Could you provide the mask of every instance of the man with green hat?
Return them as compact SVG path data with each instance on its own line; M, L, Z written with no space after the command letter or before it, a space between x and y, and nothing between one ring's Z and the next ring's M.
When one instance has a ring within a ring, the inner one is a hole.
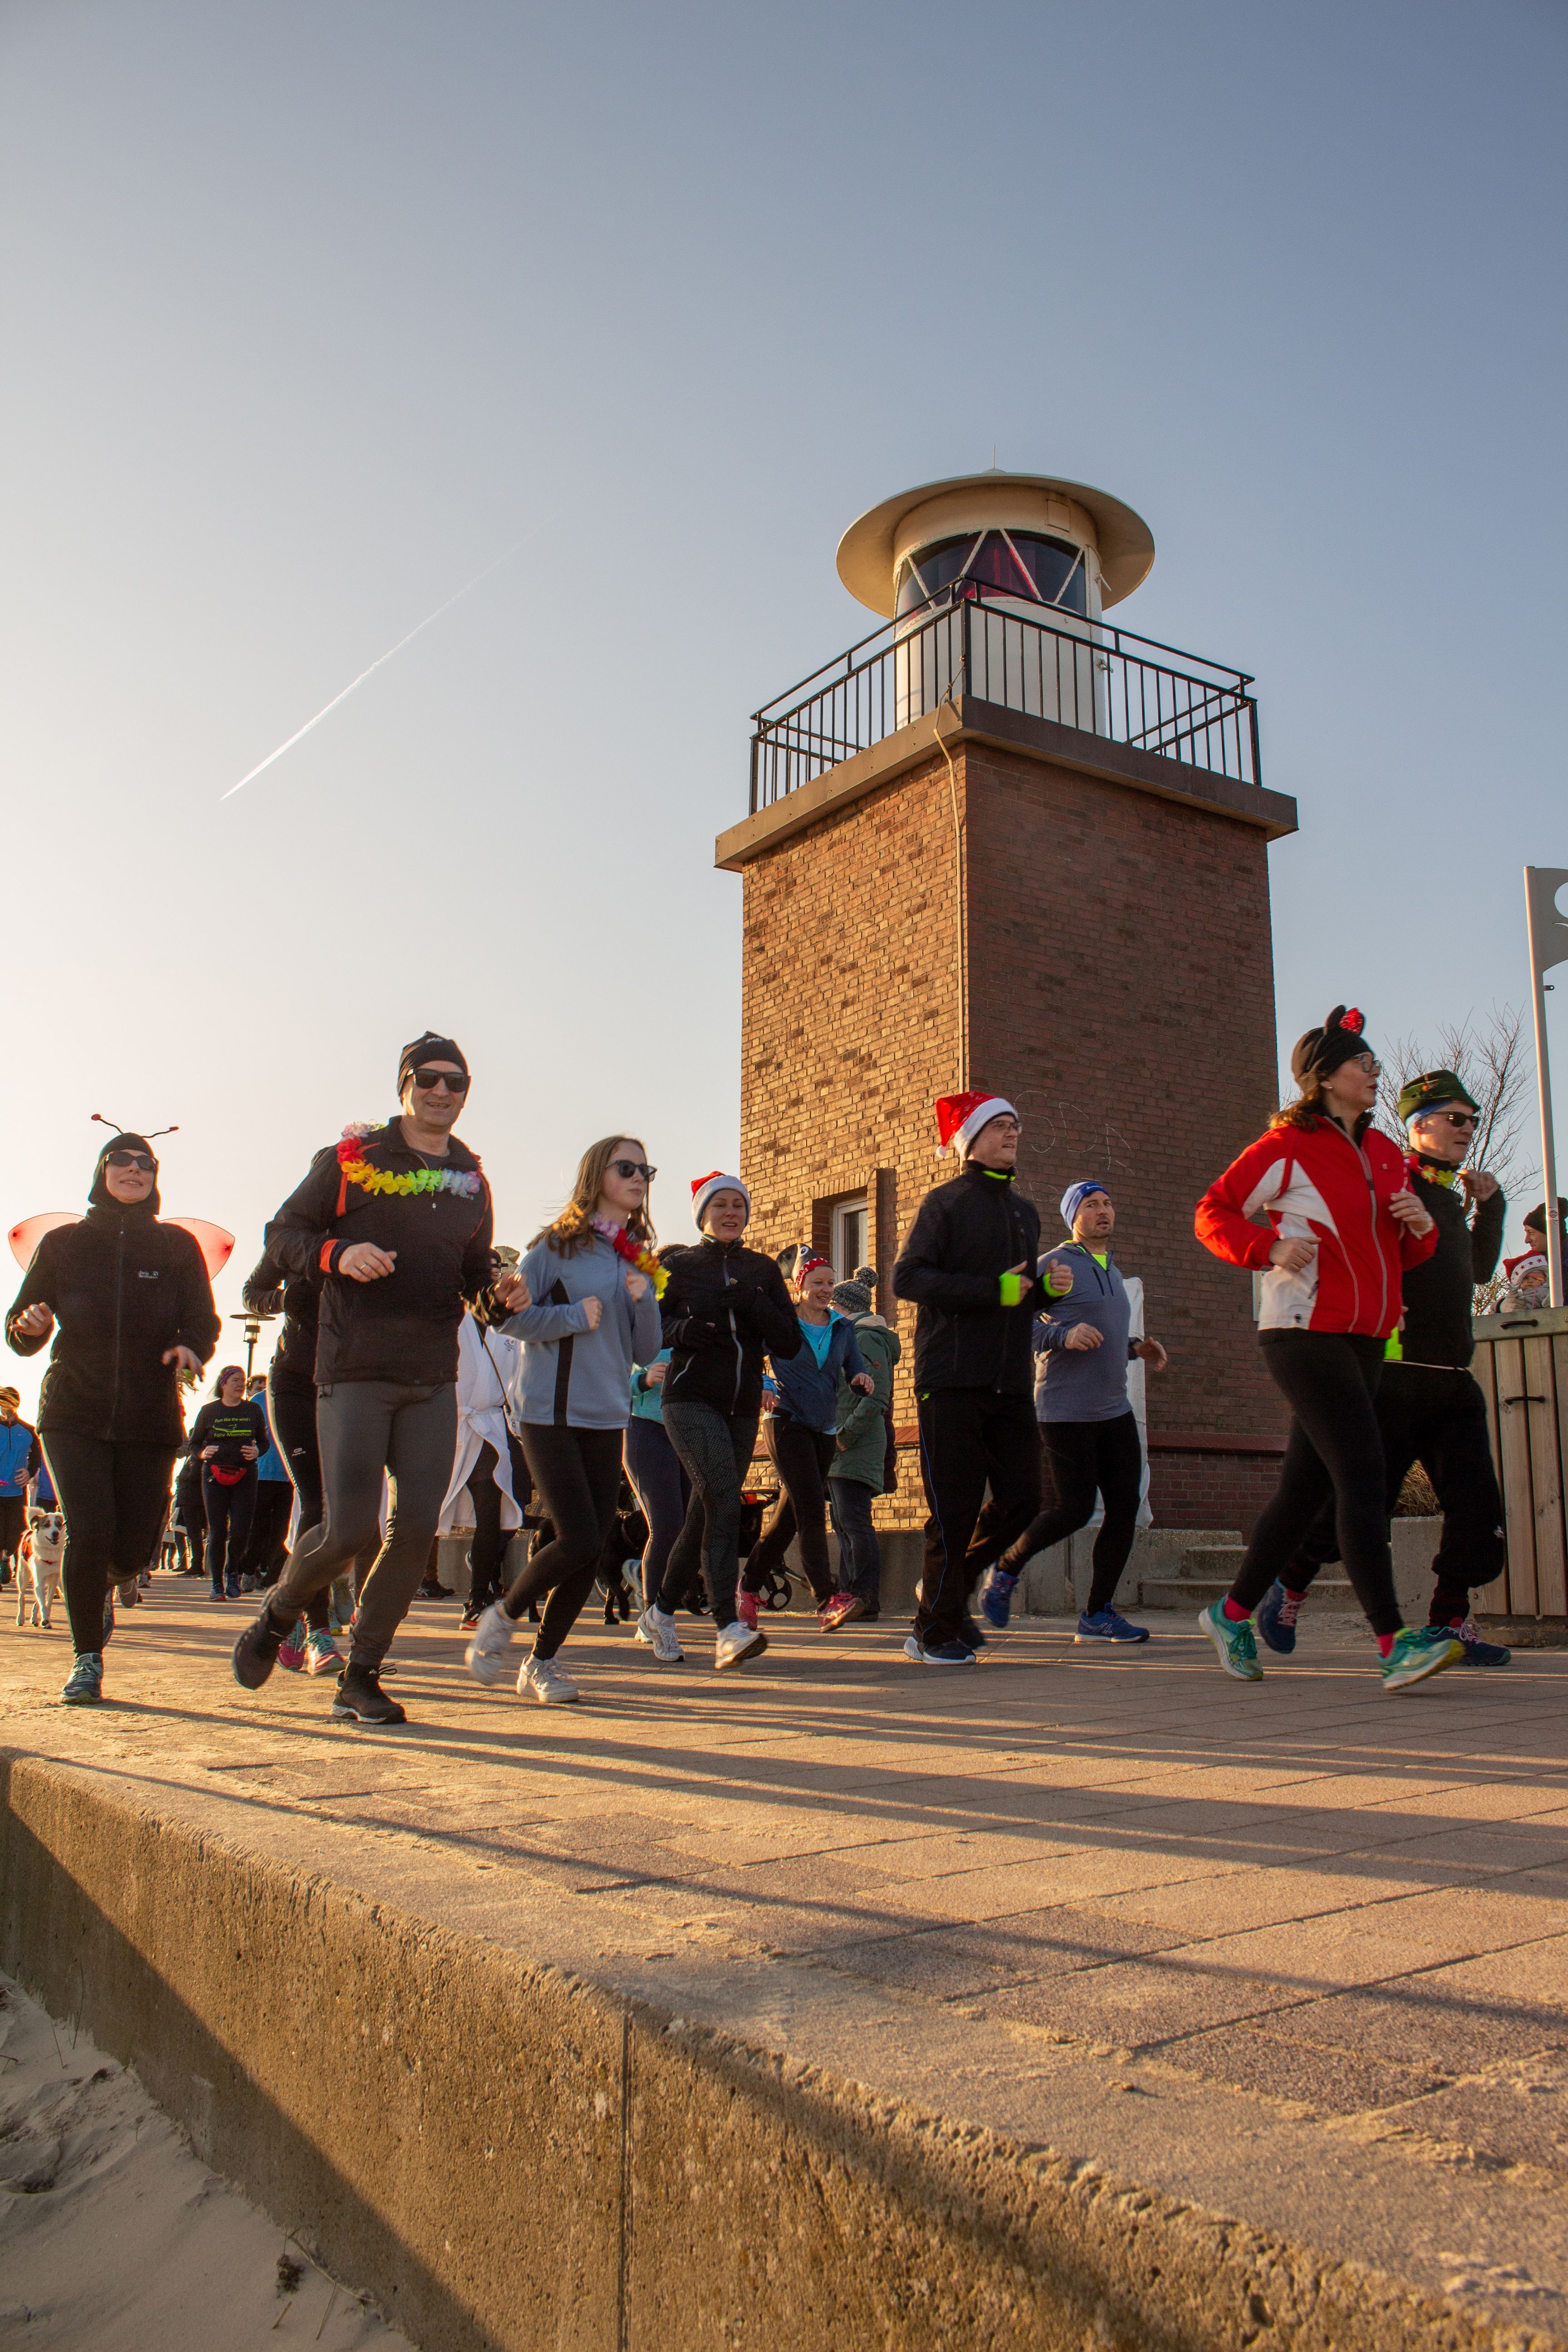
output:
M1463 1167L1474 1141L1480 1109L1455 1071L1436 1068L1415 1076L1401 1089L1397 1108L1408 1139L1406 1160L1412 1191L1438 1225L1438 1244L1431 1257L1404 1274L1404 1318L1392 1337L1375 1404L1386 1460L1388 1506L1391 1515L1411 1466L1421 1463L1443 1507L1443 1535L1436 1560L1430 1622L1447 1626L1464 1645L1466 1664L1504 1666L1511 1653L1479 1637L1471 1616L1470 1591L1499 1576L1504 1562L1503 1515L1481 1392L1471 1373L1473 1286L1491 1278L1500 1250L1507 1201L1494 1175ZM1286 1571L1260 1604L1255 1622L1259 1638L1281 1654L1294 1650L1296 1615L1318 1568L1339 1556L1331 1507L1320 1516Z

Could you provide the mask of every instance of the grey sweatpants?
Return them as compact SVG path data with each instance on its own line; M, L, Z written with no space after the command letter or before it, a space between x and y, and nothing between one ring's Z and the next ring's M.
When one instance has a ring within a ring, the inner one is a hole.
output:
M279 1625L293 1622L355 1557L377 1542L383 1471L391 1488L387 1533L360 1592L351 1641L351 1663L374 1668L380 1664L421 1580L454 1466L458 1422L455 1383L416 1387L384 1381L351 1381L318 1391L317 1423L323 1490L323 1517L302 1538L268 1597L268 1612Z

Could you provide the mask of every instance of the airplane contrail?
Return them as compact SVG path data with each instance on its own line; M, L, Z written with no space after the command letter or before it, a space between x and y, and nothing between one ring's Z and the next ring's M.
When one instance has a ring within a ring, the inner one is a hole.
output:
M299 730L219 798L226 801L253 781L312 730L373 674L526 544L526 535L469 581L362 672Z

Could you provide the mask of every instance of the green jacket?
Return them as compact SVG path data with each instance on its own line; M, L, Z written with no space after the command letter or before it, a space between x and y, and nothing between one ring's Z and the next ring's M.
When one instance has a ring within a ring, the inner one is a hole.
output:
M851 1388L841 1375L837 1386L839 1450L830 1467L829 1476L853 1478L881 1494L885 1462L885 1411L891 1402L894 1369L902 1350L898 1335L878 1316L870 1313L855 1318L854 1327L862 1359L875 1386L869 1395Z

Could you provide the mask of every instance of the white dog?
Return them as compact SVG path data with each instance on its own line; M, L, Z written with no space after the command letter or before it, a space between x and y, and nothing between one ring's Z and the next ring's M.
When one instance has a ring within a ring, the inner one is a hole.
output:
M19 1629L27 1622L27 1608L30 1596L32 1626L49 1631L52 1605L60 1585L65 1534L64 1516L58 1511L36 1511L29 1514L29 1523L18 1549L17 1570L18 1606L16 1624Z

